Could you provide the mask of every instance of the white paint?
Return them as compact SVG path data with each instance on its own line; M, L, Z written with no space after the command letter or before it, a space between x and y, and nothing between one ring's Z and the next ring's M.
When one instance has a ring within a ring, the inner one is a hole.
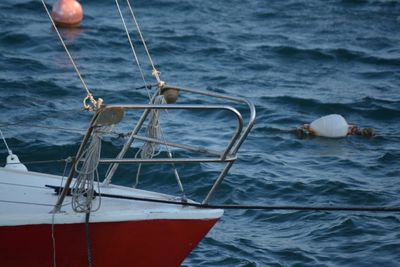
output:
M43 224L52 224L52 218L51 210L57 199L53 189L45 187L45 185L61 186L61 177L45 174L33 172L23 172L2 168L0 168L0 226L28 225ZM90 222L107 222L130 221L156 220L163 219L193 219L197 220L214 219L220 218L223 214L223 210L209 209L203 209L158 203L109 198L103 197L101 200L101 207L99 211L91 213ZM167 200L176 200L175 197L163 194L114 185L102 187L100 192L115 195L121 195L133 197L149 198ZM57 224L66 224L81 223L85 221L85 214L74 212L71 207L71 197L67 196L61 213L55 214L54 222ZM26 203L40 203L50 206L39 206ZM96 206L99 197L96 197L94 207Z
M8 155L6 160L6 164L4 168L9 169L10 169L27 172L28 170L26 166L20 162L20 161L17 155L13 154L9 154L11 155Z
M343 137L347 136L348 130L348 124L345 119L340 115L336 114L332 114L330 115L324 116L320 118L313 121L310 125L310 130L316 135L325 137L336 138Z

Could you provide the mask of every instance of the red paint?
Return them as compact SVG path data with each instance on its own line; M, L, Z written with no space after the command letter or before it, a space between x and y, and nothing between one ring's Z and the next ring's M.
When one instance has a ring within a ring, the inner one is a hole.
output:
M179 266L186 257L207 233L217 221L217 219L205 220L160 220L104 223L90 223L90 236L92 251L93 267L127 266L150 267L156 266L171 267ZM0 265L10 267L36 267L53 266L53 245L51 231L51 225L45 224L41 225L7 226L0 227ZM85 224L61 224L55 226L56 252L57 267L68 266L75 267L88 266L87 259L85 235Z
M51 14L52 17L57 26L64 27L78 27L83 18L83 11L81 5L75 0L58 0L54 5Z

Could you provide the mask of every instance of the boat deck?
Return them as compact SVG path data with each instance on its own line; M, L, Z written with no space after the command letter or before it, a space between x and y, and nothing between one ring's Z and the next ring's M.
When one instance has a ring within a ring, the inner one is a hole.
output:
M0 226L39 224L52 224L81 223L85 221L85 213L78 213L73 210L71 204L71 197L67 196L60 212L53 215L52 210L58 197L54 189L46 186L47 185L57 187L62 185L62 177L58 176L28 171L28 172L13 170L4 168L0 168L0 209L2 212L0 215ZM129 221L167 219L213 219L220 218L224 210L207 209L159 203L101 197L101 206L99 210L91 213L90 222ZM106 194L133 197L178 201L175 197L168 195L125 187L110 184L110 185L100 187L101 193ZM100 198L96 197L93 202L93 208L97 207Z

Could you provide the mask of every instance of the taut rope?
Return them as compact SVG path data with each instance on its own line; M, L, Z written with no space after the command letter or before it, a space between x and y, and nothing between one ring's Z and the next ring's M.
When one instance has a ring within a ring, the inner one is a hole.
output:
M102 100L100 98L97 102L94 98L93 95L86 84L78 68L63 39L48 9L44 0L41 0L41 1L46 12L49 18L64 49L67 54L72 65L85 90L87 94L83 101L84 108L87 110L91 110L96 109L101 105ZM92 106L88 105L85 101L90 100L92 104Z
M135 16L129 0L126 0L128 6L133 20L135 24L139 35L142 42L144 48L148 57L150 63L152 67L152 71L153 77L154 75L156 79L160 88L162 88L165 84L165 82L160 79L160 73L155 67L154 63L150 54L143 36L138 23Z
M76 159L77 163L75 166L75 171L78 175L72 188L72 207L74 211L79 212L89 213L95 211L99 209L101 204L101 196L99 199L98 206L95 208L92 207L92 200L94 199L95 185L95 180L97 180L98 190L100 190L99 185L99 177L97 169L99 162L101 150L101 146L102 138L103 133L111 130L111 127L105 126L95 129L90 143L86 149L82 154L80 158ZM81 161L83 161L80 168L78 170L78 166Z
M172 154L167 144L162 131L159 121L160 114L160 110L151 110L151 114L147 128L146 132L146 136L155 139L162 139L167 150L168 156L172 159ZM126 0L129 9L134 23L152 68L152 75L156 78L160 91L165 86L165 82L160 79L160 72L156 69L148 48L145 41L136 18L129 0ZM145 80L141 65L138 58L128 29L123 15L118 0L115 0L116 5L120 16L129 42L135 59L138 67L142 76L144 84L144 88L148 89L148 86ZM135 156L136 158L140 154L141 158L152 158L160 152L158 150L160 145L152 142L146 142L140 149ZM173 172L183 196L184 200L186 198L182 184L177 170L174 164L172 164ZM153 104L157 104L166 103L163 95L159 94L152 102L150 95L149 96L150 102ZM136 181L134 187L138 186L139 181L139 177L141 170L141 163L139 165L136 176Z
M9 155L12 155L12 152L9 147L3 134L0 128L0 134L3 141L5 145Z
M144 87L147 88L147 82L146 82L144 74L138 57L132 40L127 26L123 15L119 4L118 0L115 0L116 5L122 22L128 39L131 49L137 65L142 79L144 83ZM149 99L151 99L151 97L148 91L149 90L146 90L148 94Z

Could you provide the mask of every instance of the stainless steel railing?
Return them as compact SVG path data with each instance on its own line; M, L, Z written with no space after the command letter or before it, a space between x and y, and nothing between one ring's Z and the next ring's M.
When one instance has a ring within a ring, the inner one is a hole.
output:
M204 163L209 162L226 164L217 178L203 201L204 204L208 203L215 193L237 158L236 154L248 135L254 124L256 116L255 106L246 99L212 92L206 92L198 90L168 86L168 89L174 89L182 92L195 94L229 101L247 105L249 109L249 115L246 126L240 112L232 106L226 105L199 105L177 104L150 104L128 105L112 105L104 106L95 113L91 121L82 143L78 151L76 158L80 158L82 152L87 145L94 130L98 125L99 121L103 121L102 116L114 110L124 111L133 110L143 110L142 114L116 158L101 158L98 163L111 164L103 182L104 185L111 183L112 178L120 164L172 164L179 163L183 164L194 163ZM219 151L202 147L184 144L174 143L138 135L151 110L205 110L216 111L224 110L234 115L237 121L237 125L233 135L223 151ZM135 158L125 158L126 153L131 146L134 140L139 140L161 144L193 152L197 152L209 156L202 158L163 158L153 158L149 159ZM64 188L55 207L55 211L59 211L68 189L75 174L75 166L78 162L74 162ZM156 93L151 100L151 102L155 99Z

